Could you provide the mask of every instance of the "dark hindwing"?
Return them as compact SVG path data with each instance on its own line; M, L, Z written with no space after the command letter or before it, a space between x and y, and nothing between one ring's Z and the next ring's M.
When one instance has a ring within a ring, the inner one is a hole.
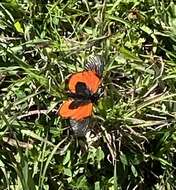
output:
M90 122L90 118L87 118L82 121L77 121L70 119L70 124L76 136L85 136L88 131L89 131L88 127Z
M89 59L85 65L85 69L88 70L95 71L98 76L101 77L103 73L105 63L103 58L100 56L98 55L90 58Z

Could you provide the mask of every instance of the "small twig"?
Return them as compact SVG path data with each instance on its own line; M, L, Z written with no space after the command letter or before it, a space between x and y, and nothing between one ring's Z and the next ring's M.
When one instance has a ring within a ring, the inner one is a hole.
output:
M24 142L20 141L18 141L18 144L16 140L11 138L5 137L1 138L4 139L2 140L12 146L18 147L18 146L22 148L26 148L31 149L33 148L33 144L31 143Z
M23 38L15 37L6 37L2 36L4 37L0 36L0 41L3 42L15 40L21 40Z
M28 113L18 116L17 115L17 119L19 119L19 120L25 117L32 116L30 115L35 115L46 114L44 115L48 114L48 110L32 110L34 111L29 111ZM58 110L54 109L51 111L56 113L57 111Z

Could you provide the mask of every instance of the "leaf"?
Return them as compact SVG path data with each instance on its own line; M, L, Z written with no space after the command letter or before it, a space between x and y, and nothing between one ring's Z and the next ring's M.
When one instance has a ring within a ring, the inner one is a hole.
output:
M134 176L137 177L138 175L138 173L135 167L133 166L135 165L131 165L131 169Z
M100 185L100 181L96 181L95 184L95 188L93 189L97 190L101 190Z
M136 55L125 48L123 47L122 46L119 50L122 55L123 55L125 59L133 60L138 62L142 62L142 60L137 56Z
M71 169L67 168L64 168L64 174L70 177L72 177L72 173Z
M117 16L108 16L109 21L110 20L114 20L127 26L128 27L130 27L130 23L123 19Z
M140 27L141 29L142 30L148 34L151 35L153 32L148 26L144 25Z
M15 103L14 101L14 106L16 106L24 102L25 102L31 98L41 93L43 91L38 91L40 92L37 92L33 94L27 96L21 99L16 101Z
M121 162L125 165L128 165L128 163L126 155L121 152L120 157Z
M16 29L19 33L24 33L23 28L21 26L20 22L18 20L17 23L16 21L14 25Z
M10 184L9 183L8 174L6 170L5 164L0 160L0 168L3 173L5 177L6 183L8 187L8 190L10 189L9 186Z
M98 167L100 170L101 166L100 163L103 158L104 160L104 153L101 149L101 147L98 147L97 151L96 152L96 159L98 163Z
M97 152L96 150L96 155L97 161L102 161L100 160L104 159L104 153L101 149L101 147L98 147Z
M29 130L21 130L21 133L29 136L42 142L44 142L53 147L55 146L55 145L51 143L52 142L45 140L47 139L44 139L38 135L33 132Z
M86 176L82 176L78 178L76 186L78 190L79 189L82 190L83 189L84 190L88 190L87 181Z
M63 161L63 165L66 165L70 160L71 154L70 150L68 150L66 155Z

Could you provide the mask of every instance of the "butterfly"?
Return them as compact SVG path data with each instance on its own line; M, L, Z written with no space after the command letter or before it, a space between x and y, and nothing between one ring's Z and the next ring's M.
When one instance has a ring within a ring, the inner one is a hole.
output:
M79 131L83 130L89 123L89 118L91 117L93 108L93 104L96 103L100 95L99 92L99 88L102 82L101 78L104 66L104 62L102 60L100 56L96 56L94 57L93 57L86 63L84 71L72 74L68 81L68 95L69 99L63 102L58 112L61 117L68 119L70 119L70 123L73 129L78 132Z

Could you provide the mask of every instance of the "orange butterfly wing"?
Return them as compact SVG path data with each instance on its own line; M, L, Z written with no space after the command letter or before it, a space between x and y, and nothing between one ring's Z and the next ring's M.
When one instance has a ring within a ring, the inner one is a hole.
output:
M70 109L69 107L73 100L70 99L70 100L64 102L61 106L59 110L59 114L61 117L68 118L78 121L88 117L91 116L92 112L93 104L91 103L87 103L89 104L82 105L75 109Z
M86 84L86 85L92 93L96 93L101 82L99 77L97 76L95 72L91 71L84 71L82 72L76 73L71 76L69 80L69 90L73 93L75 93L75 89L77 82L82 82Z

